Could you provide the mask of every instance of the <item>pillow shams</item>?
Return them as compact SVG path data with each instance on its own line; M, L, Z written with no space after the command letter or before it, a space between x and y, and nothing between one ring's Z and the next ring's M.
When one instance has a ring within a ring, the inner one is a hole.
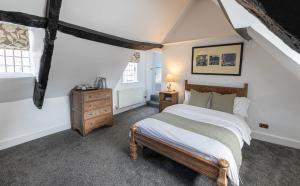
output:
M185 97L184 95L184 100L183 104L189 104L191 92L187 90L185 90L185 95L184 93Z
M191 89L190 94L190 99L188 104L191 105L200 107L207 108L207 107L211 94L210 92L205 92L205 93L194 91L196 90Z
M234 102L233 113L240 116L245 119L246 118L248 117L248 109L250 104L250 100L248 98L244 97L236 97L234 100Z
M224 95L214 92L212 93L211 108L211 109L219 111L226 112L232 114L233 114L234 98L235 100L236 94L224 94Z

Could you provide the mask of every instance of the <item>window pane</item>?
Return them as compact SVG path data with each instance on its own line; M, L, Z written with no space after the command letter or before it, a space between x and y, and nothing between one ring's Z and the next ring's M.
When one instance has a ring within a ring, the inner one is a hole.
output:
M127 83L132 82L136 82L137 80L137 63L128 63L128 64L124 72L123 73L123 82Z
M4 56L0 56L0 65L5 65L5 61Z
M22 61L20 57L15 57L15 65L17 65L21 66L22 65Z
M22 56L25 57L29 57L29 51L27 51L23 50L22 52Z
M4 50L6 51L6 56L13 56L13 50L8 49Z
M23 50L1 49L0 50L0 73L15 73L13 72L19 73L23 73L21 72L27 73L31 73L31 67L30 62L29 51L27 50L23 51Z
M13 57L6 57L6 65L14 65L14 62Z
M26 73L31 73L31 69L30 66L24 66L23 68L23 72Z
M22 66L15 66L15 72L22 72Z
M7 66L7 72L14 72L14 66Z
M17 57L21 57L21 50L14 50L14 56Z
M30 63L29 58L22 58L23 60L23 65L26 66L30 66Z
M6 72L6 70L5 66L0 65L0 73Z

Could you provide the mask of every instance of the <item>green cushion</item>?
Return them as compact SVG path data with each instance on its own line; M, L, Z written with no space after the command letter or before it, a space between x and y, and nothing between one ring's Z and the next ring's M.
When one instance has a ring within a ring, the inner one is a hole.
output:
M208 104L211 94L210 92L206 92L204 93L196 91L192 89L191 92L189 103L189 105L197 106L200 107L207 108Z
M212 95L211 105L211 109L220 111L230 113L232 114L233 112L234 100L236 96L236 94L224 94L224 95L217 93L213 92Z

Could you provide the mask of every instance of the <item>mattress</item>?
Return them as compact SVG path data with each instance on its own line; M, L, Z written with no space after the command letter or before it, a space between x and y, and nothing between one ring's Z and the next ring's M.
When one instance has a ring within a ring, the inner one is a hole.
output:
M239 185L238 167L231 151L228 147L219 141L175 126L163 121L152 118L147 118L136 123L137 130L144 135L164 141L168 143L184 149L213 162L217 163L219 159L226 159L230 165L228 176L233 185ZM249 145L251 140L251 131L246 122L240 118L231 114L226 113L209 109L182 104L178 104L166 108L163 112L173 114L196 121L203 122L225 128L234 133L239 142L241 149L245 141Z

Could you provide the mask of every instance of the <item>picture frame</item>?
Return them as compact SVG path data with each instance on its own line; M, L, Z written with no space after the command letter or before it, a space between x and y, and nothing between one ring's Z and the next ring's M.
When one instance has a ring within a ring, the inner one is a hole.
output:
M192 74L213 75L220 75L237 76L241 76L242 65L243 51L243 43L231 43L229 44L224 44L204 46L198 46L192 48L192 53L191 72Z

